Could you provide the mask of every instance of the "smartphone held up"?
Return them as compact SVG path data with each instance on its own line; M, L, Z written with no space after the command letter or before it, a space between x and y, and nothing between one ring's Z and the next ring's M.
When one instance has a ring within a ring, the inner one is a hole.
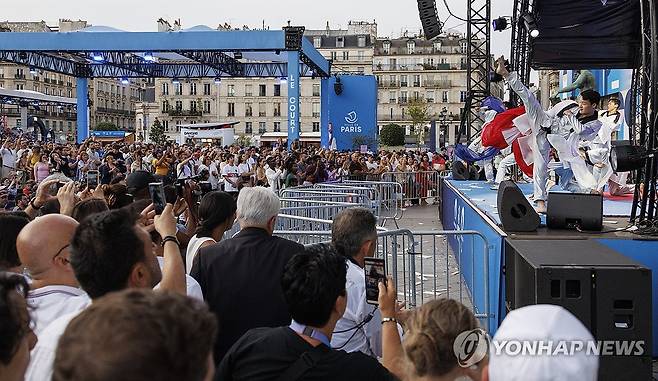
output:
M162 214L166 205L166 200L164 186L162 182L156 183L149 183L149 191L153 205L155 206L155 211L157 215Z
M365 260L365 265L364 269L365 273L366 301L369 304L378 305L379 287L378 285L381 280L386 285L386 270L384 258L377 258L367 257Z

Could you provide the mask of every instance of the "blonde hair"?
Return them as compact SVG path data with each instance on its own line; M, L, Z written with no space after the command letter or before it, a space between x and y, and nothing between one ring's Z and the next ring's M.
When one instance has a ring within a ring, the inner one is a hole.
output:
M461 333L478 327L478 322L472 312L465 306L459 302L451 299L437 299L424 304L412 313L407 322L407 330L403 344L410 372L418 377L430 376L435 377L447 374L457 366L457 359L454 353L453 344L457 336Z

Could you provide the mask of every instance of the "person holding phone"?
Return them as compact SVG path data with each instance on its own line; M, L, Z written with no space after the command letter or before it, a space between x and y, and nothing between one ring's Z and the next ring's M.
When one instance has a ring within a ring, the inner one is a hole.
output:
M377 246L376 217L368 210L364 208L351 208L342 211L335 216L332 225L332 242L338 253L344 257L347 265L347 279L346 283L347 297L347 304L345 312L341 319L337 322L334 335L332 337L332 347L350 352L359 351L373 357L382 357L382 310L376 306L377 295L373 295L373 289L378 288L378 280L385 278L385 268L383 262L372 262L379 265L373 271L373 265L369 263L370 267L366 268L366 260L373 259ZM406 316L405 312L400 311L398 322L403 322ZM366 270L371 271L375 277L366 277ZM365 281L372 278L370 286ZM399 333L401 334L401 328L398 324ZM403 306L399 305L398 310Z

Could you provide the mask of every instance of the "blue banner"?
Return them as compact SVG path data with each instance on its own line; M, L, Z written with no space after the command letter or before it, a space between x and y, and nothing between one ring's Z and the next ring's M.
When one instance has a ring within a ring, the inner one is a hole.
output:
M288 102L287 106L288 124L288 148L290 148L293 142L299 139L300 135L299 122L299 108L300 86L300 77L299 73L300 69L299 62L300 56L299 51L288 51L288 76L287 80L288 84Z
M125 137L126 134L125 131L92 131L92 136L101 137Z
M331 77L326 86L328 93L328 121L326 126L322 125L321 142L323 147L341 150L360 150L362 146L366 146L369 151L376 151L378 146L377 115L377 84L374 76L352 75Z

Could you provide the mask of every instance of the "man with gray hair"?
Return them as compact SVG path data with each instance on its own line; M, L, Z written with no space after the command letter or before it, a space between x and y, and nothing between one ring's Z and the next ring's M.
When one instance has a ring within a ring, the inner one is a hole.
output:
M194 261L190 275L198 281L211 311L217 315L220 329L214 347L214 363L219 364L227 351L244 333L253 328L262 327L276 327L290 324L291 317L280 285L284 267L290 258L303 250L303 246L292 241L272 236L280 206L279 198L269 189L262 187L248 187L242 189L237 200L237 217L241 230L235 237L200 249Z
M377 307L366 303L365 274L364 270L366 257L373 257L377 248L377 241L376 218L370 210L363 208L352 208L341 211L334 217L332 227L332 242L337 252L346 258L347 268L346 282L347 302L345 313L337 323L331 339L331 344L334 349L342 349L348 352L354 352L359 351L374 357L382 357L381 315ZM398 320L407 314L398 314ZM398 327L400 332L402 327Z

